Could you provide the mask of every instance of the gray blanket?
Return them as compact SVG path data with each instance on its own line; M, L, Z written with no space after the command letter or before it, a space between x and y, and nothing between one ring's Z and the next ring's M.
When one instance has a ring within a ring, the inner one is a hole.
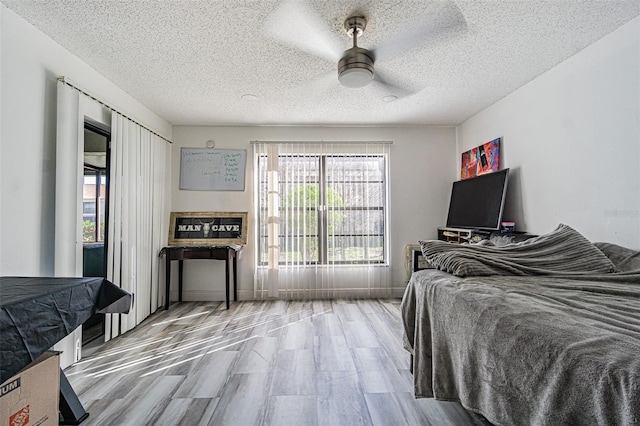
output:
M413 274L402 301L406 348L414 354L413 370L416 396L459 401L467 408L480 413L497 425L640 425L640 253L628 250L623 257L629 260L621 272L589 275L493 276L460 278L438 270L424 270Z
M613 263L597 248L578 232L566 225L561 224L550 233L515 244L499 247L483 244L457 244L436 240L420 242L424 257L429 263L437 268L451 273L457 276L522 275L595 274L615 271Z

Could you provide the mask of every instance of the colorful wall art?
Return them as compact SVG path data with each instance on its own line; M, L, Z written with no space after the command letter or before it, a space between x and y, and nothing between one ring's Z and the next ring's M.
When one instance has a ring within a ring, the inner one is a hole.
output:
M500 146L501 138L497 138L489 142L487 142L462 154L461 171L461 179L465 179L499 170L500 162Z

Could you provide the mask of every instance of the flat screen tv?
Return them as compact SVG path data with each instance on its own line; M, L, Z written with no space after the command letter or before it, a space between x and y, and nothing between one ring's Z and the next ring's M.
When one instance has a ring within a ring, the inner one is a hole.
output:
M500 230L508 180L509 168L498 171L459 181L453 183L446 227L470 228L488 230Z

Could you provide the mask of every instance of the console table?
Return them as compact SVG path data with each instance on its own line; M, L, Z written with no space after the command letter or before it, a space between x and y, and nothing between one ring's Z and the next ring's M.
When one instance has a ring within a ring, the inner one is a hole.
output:
M243 246L237 245L226 245L224 246L172 246L164 247L160 252L160 256L166 255L165 262L165 310L169 310L170 296L171 261L175 260L179 260L179 273L178 302L182 301L183 277L184 259L200 259L221 260L225 260L226 309L229 309L230 277L230 263L232 263L234 284L233 295L234 302L237 300L237 252L241 250Z

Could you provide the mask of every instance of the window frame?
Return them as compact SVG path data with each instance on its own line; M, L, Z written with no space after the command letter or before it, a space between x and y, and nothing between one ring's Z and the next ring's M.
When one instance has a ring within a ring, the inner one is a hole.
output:
M388 248L389 240L388 194L389 190L389 154L374 154L322 153L312 154L278 153L278 164L282 158L313 158L317 160L318 166L318 181L310 183L319 185L319 197L317 206L301 206L295 208L300 210L317 211L317 234L299 234L297 238L313 238L317 239L318 255L317 260L297 261L289 260L283 261L279 259L278 263L279 267L294 266L331 266L336 265L359 266L388 266L389 256ZM364 180L348 181L349 184L380 184L383 191L381 195L382 205L378 206L352 206L332 207L327 205L327 188L340 181L327 179L327 159L340 157L347 158L372 158L381 159L383 168L380 180ZM329 235L327 227L330 211L365 211L382 212L382 233L350 233ZM365 259L337 261L329 259L330 246L328 241L335 236L350 238L382 238L382 259ZM258 171L256 180L258 190L257 199L257 210L258 214L257 225L257 267L264 267L268 266L267 253L263 253L264 241L269 238L267 228L262 232L264 224L261 219L267 214L267 202L261 203L265 198L263 192L267 186L267 181L262 179L263 174ZM267 154L262 153L257 155L257 163L259 168L266 167L267 159ZM279 241L288 236L280 230ZM287 179L281 179L279 174L278 188Z

